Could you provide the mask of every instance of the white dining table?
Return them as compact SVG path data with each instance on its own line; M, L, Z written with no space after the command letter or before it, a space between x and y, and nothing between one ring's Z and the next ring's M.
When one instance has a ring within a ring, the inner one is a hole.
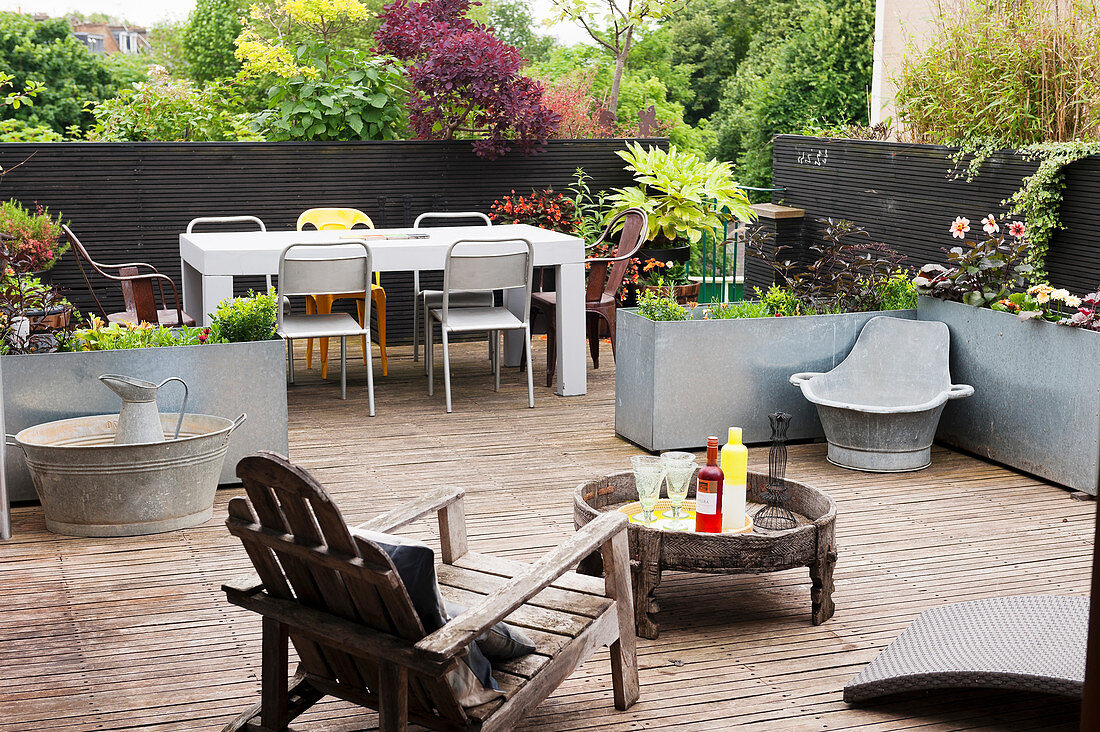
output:
M523 236L534 244L534 267L552 267L556 270L557 362L556 393L565 396L586 394L584 241L580 238L528 225L475 226L355 230L368 235L428 234L427 239L368 239L374 270L379 272L443 270L448 248L460 239L500 239ZM183 295L183 309L205 325L210 324L210 315L221 301L234 295L233 279L237 276L277 275L280 254L291 244L330 241L350 232L312 231L259 231L180 234ZM519 366L523 349L522 334L512 331L505 334L505 366ZM504 290L504 305L521 318L525 307L521 290Z

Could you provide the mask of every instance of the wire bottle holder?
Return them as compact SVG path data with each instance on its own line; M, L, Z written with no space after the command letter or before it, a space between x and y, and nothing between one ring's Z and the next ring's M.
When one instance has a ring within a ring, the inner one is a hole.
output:
M790 414L779 412L768 415L772 432L769 456L769 469L768 478L761 495L765 505L753 518L754 525L771 530L782 530L796 528L797 518L785 505L788 499L788 494L785 483L785 474L788 456L787 451L786 436L791 418Z

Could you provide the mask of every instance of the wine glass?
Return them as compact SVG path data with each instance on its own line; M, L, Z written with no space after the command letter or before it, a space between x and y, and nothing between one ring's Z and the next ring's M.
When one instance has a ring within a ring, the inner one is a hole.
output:
M662 462L659 457L645 455L631 456L636 488L643 511L642 523L651 524L654 520L654 508L659 498L661 485L664 475Z
M686 497L690 480L696 470L695 457L692 453L682 452L664 452L660 457L664 470L667 493L672 508L668 516L671 519L667 525L669 529L680 530L688 527L686 520L689 516L682 508L682 504Z

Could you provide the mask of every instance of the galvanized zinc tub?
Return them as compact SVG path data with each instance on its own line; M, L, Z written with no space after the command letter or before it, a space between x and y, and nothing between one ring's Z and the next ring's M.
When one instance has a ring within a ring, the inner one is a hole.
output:
M42 504L47 529L58 534L89 537L131 536L164 532L201 524L211 517L215 493L232 431L245 420L244 414L235 421L211 415L185 414L178 439L172 440L179 414L160 414L165 442L113 445L119 414L72 418L35 426L20 431L14 438L25 454L26 462Z

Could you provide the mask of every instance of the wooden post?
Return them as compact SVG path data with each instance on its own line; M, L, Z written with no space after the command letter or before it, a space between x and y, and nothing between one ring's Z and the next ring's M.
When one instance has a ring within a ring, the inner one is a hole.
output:
M261 725L268 730L283 730L288 724L288 626L264 616L262 623L261 715Z
M625 527L601 547L604 569L606 595L615 599L620 637L610 646L614 702L617 709L626 710L639 699L639 681L638 677L630 569L629 546L627 540L627 532Z
M1097 597L1100 593L1100 500L1097 500L1097 523L1094 529L1094 541L1089 628L1087 644L1084 692L1080 728L1081 732L1094 732L1100 728L1100 602Z
M438 511L441 548L441 559L444 564L452 564L468 551L463 499L458 499Z
M406 732L408 723L408 686L407 669L398 665L386 663L379 663L378 671L379 677L379 728L381 732Z

